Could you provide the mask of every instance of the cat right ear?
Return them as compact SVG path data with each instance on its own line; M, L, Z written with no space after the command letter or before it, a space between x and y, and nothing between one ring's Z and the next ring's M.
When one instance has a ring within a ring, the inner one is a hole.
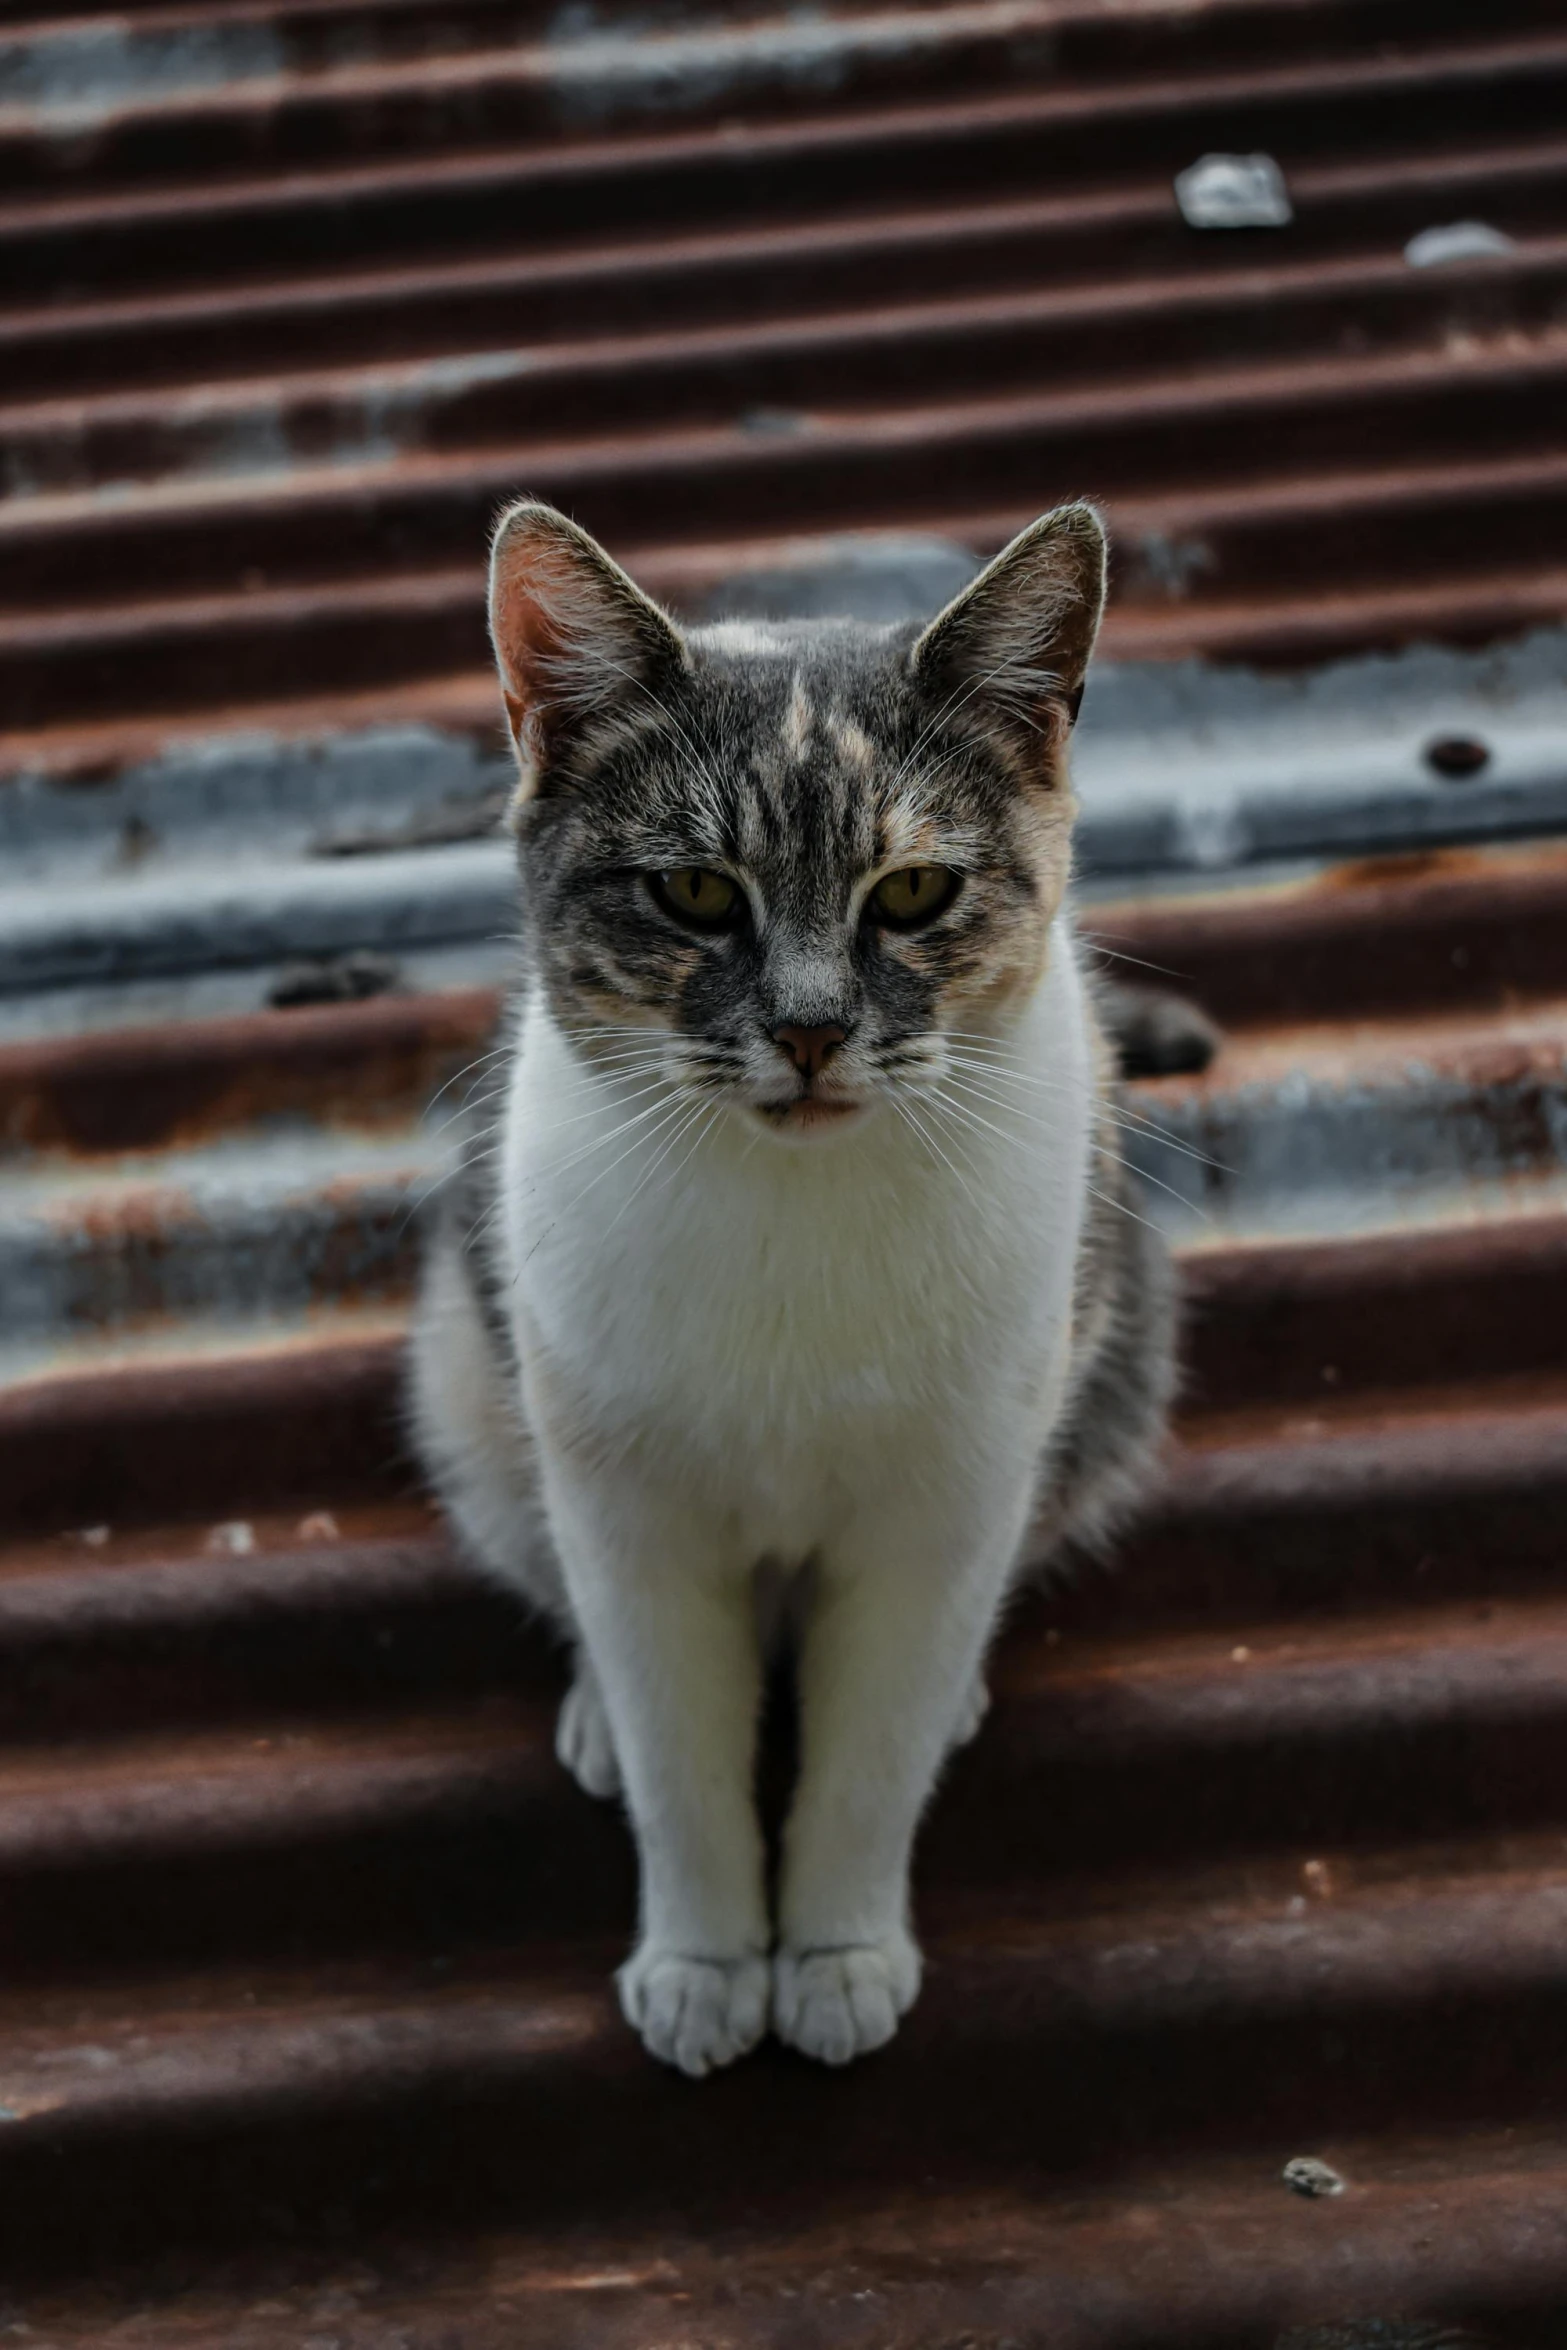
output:
M561 765L589 726L645 698L659 698L660 683L686 664L685 647L676 627L586 531L546 504L523 500L504 513L495 532L490 564L489 627L509 723L521 768L520 799L532 797L551 770Z

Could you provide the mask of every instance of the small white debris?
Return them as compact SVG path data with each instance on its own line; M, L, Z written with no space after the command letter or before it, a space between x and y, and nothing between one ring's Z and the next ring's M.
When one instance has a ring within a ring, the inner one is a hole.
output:
M1340 2195L1345 2191L1345 2181L1329 2164L1315 2157L1303 2156L1293 2158L1285 2164L1281 2175L1284 2181L1296 2194L1313 2199Z
M1331 1870L1326 1862L1319 1858L1313 1858L1303 1861L1301 1868L1301 1877L1308 1894L1320 1899L1331 1898L1335 1889Z
M205 1546L209 1553L220 1555L248 1555L256 1549L256 1539L253 1524L236 1520L217 1524L210 1528Z
M339 1539L340 1530L334 1515L329 1511L311 1512L300 1520L296 1528L296 1538L305 1541L326 1541Z
M101 1548L109 1542L112 1528L105 1524L99 1524L80 1529L76 1538L84 1545L93 1548Z
M1515 251L1515 241L1506 233L1485 222L1469 220L1426 229L1413 236L1404 247L1404 259L1414 268L1431 268L1470 260L1505 257Z
M1250 1661L1252 1652L1248 1645L1236 1645L1231 1652L1231 1660L1238 1664L1244 1664Z
M1176 201L1186 224L1199 229L1277 228L1288 225L1294 217L1283 175L1277 162L1268 154L1232 155L1209 153L1178 175L1174 183Z

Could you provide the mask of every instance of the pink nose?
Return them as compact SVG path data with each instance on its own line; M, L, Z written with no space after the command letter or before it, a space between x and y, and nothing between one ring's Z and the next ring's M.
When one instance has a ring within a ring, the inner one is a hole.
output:
M808 1027L786 1022L773 1031L774 1040L789 1057L797 1070L809 1080L813 1079L846 1039L846 1030L837 1024L826 1024Z

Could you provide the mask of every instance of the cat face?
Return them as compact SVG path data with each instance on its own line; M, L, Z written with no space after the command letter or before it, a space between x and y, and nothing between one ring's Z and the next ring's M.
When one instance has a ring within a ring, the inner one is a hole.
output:
M836 624L726 625L682 634L584 533L545 507L515 507L497 533L491 579L491 629L522 776L516 814L530 951L557 1021L606 1068L654 1068L663 1081L729 1104L790 1141L843 1130L875 1107L938 1087L958 1039L986 1033L1037 980L1067 873L1072 806L1062 756L1103 601L1104 540L1091 509L1067 507L1026 531L924 632Z

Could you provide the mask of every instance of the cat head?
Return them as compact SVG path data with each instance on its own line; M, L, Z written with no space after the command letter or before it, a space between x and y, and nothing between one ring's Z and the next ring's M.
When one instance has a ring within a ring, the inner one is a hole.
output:
M502 517L493 546L489 621L521 776L515 812L530 950L554 1015L583 1053L625 1067L633 1050L667 1082L728 1102L789 1139L847 1126L877 1104L939 1086L960 1037L991 1034L1038 983L1067 875L1073 810L1064 754L1103 606L1106 541L1090 506L1064 506L1026 529L925 629L842 623L677 627L583 531L548 507L524 501Z

